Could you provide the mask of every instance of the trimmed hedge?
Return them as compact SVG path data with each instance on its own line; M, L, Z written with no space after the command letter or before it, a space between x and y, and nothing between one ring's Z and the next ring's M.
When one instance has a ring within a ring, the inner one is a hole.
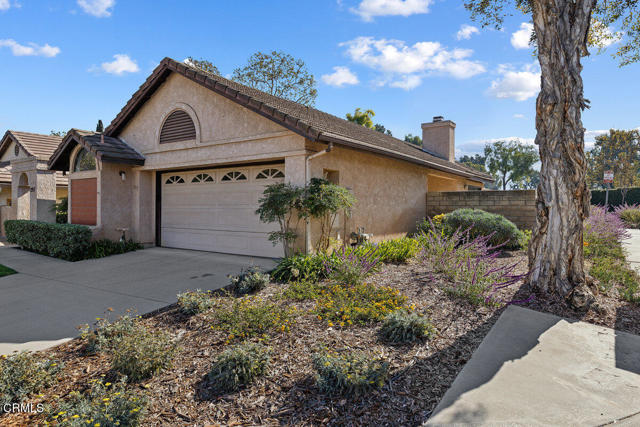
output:
M27 220L6 220L5 227L7 240L11 243L19 245L26 250L70 261L77 261L85 258L91 242L92 232L88 227L80 225L47 223Z
M608 206L610 210L623 204L621 188L609 190ZM632 187L628 189L624 202L629 205L640 203L640 187ZM598 205L602 206L605 204L606 190L591 190L591 205Z
M464 208L445 214L442 222L445 234L452 235L458 230L463 231L469 230L469 235L471 239L481 236L485 236L492 235L488 243L492 245L498 245L505 244L505 249L519 249L525 239L524 233L518 229L516 225L502 215L490 213L479 209Z

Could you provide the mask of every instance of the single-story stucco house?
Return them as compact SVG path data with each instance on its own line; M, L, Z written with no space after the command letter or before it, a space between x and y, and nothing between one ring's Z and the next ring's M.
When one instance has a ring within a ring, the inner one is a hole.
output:
M492 177L455 162L454 123L439 117L422 125L424 145L419 147L315 109L265 93L166 57L141 86L102 134L73 129L68 132L48 161L50 170L65 173L69 180L69 222L91 226L96 238L119 239L123 233L142 243L170 247L269 257L283 256L282 248L268 241L268 235L277 225L261 223L255 211L265 185L282 181L303 186L311 177L324 177L351 190L358 200L351 217L341 219L333 231L333 238L349 238L352 232L362 228L376 240L399 237L413 230L417 221L425 216L427 191L480 190ZM318 234L314 228L301 226L298 247L304 251Z
M62 138L54 135L46 135L8 130L0 141L0 221L11 219L37 219L54 223L56 215L52 207L56 202L67 196L68 181L62 172L54 172L48 168L47 163L53 153L61 143Z

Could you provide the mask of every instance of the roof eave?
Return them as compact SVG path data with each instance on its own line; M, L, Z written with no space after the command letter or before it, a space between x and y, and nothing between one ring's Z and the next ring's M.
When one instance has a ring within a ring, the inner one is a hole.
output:
M351 148L371 152L406 161L433 169L454 174L478 181L482 182L486 180L479 176L435 163L426 160L396 152L390 150L386 150L380 147L369 144L365 145L360 141L355 141L338 135L326 133L320 134L318 141L326 143L332 143L345 146Z

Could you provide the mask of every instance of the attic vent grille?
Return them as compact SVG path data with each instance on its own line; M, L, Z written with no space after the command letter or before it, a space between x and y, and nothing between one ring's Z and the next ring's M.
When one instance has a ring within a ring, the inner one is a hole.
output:
M189 115L183 110L176 110L169 115L165 121L161 130L159 143L161 144L182 141L192 140L196 139L196 129L193 121Z

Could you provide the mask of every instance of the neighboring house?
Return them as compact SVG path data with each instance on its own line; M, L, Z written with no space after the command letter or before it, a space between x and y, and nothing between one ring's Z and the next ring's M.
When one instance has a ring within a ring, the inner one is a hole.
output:
M47 163L53 153L60 144L62 139L58 136L29 133L9 130L5 133L0 142L0 221L17 218L55 222L55 213L52 209L53 205L62 198L67 196L67 179L62 172L54 172L48 168Z
M348 237L361 226L376 239L397 237L413 230L417 221L425 216L427 191L481 189L492 177L454 162L454 122L439 119L422 125L425 146L421 148L312 108L282 99L165 58L128 102L102 135L73 129L67 134L49 161L50 169L68 172L70 184L69 222L92 226L96 237L119 238L125 228L128 236L142 243L172 247L271 257L283 255L281 247L275 247L266 238L276 224L261 224L255 212L265 185L282 181L302 186L312 177L324 177L351 190L358 201L351 218L341 218L333 237ZM305 249L305 228L301 227L300 249ZM309 242L318 232L311 227Z

